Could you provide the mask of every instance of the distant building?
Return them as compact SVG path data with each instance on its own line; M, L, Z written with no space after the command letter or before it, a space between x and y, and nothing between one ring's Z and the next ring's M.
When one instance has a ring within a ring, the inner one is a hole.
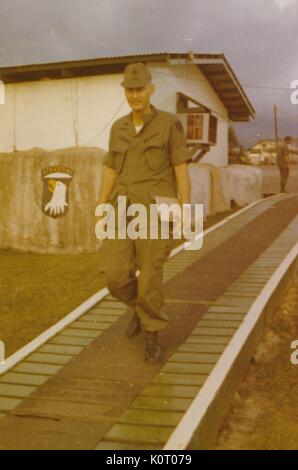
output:
M249 163L256 165L270 164L272 165L276 164L276 143L274 139L265 139L259 141L249 149L247 154L248 156ZM292 137L293 141L290 147L290 159L292 163L298 162L298 138ZM279 139L280 142L283 139Z
M266 139L259 141L249 149L248 154L248 158L250 163L255 165L268 164L276 164L276 144L275 140L271 139Z

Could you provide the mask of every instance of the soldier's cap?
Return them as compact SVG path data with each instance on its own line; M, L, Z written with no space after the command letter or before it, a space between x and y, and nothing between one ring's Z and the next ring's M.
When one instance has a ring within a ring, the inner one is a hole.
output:
M126 66L124 73L124 79L121 83L122 86L126 88L136 88L145 86L151 82L152 78L151 72L145 64L141 63L134 63Z

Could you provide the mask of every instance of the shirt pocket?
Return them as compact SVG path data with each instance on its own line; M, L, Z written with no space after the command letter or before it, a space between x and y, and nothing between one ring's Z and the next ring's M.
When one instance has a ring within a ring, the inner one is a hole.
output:
M114 156L114 166L115 170L118 174L122 171L126 155L127 152L130 144L124 141L118 141L113 143L112 143L110 147L110 152L112 152Z
M166 144L164 142L160 136L156 136L151 139L146 140L143 145L145 157L150 170L155 171L162 169L167 167L169 163L169 158Z

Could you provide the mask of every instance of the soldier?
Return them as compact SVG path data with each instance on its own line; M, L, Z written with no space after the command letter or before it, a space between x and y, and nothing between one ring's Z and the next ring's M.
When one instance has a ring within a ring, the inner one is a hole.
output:
M190 204L190 183L187 166L189 155L181 123L176 115L156 109L149 101L155 90L150 70L142 63L135 63L127 66L124 72L124 79L121 84L124 88L125 95L132 112L117 120L111 128L108 153L105 158L99 203L111 202L117 211L118 195L126 196L128 204L141 203L146 207L155 202L155 196L179 198L180 204ZM143 329L145 333L145 361L152 364L162 361L162 348L158 339L158 332L167 327L167 318L162 308L164 303L162 287L162 276L163 266L173 246L173 239L162 239L159 235L158 239L117 239L107 238L103 240L102 248L103 268L105 273L107 285L112 295L124 302L131 307L132 317L126 333L130 337L138 333ZM136 270L139 270L139 278L136 277Z
M279 168L280 172L280 192L283 192L282 193L286 192L286 185L288 180L289 174L289 150L288 146L292 143L292 139L291 136L287 136L284 138L284 142L282 142L278 144L277 156L277 164Z

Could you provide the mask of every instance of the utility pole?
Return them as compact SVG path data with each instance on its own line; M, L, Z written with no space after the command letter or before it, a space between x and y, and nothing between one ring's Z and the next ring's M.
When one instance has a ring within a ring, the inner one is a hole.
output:
M274 119L275 133L275 137L276 153L276 157L277 159L278 151L278 129L277 112L277 107L278 106L274 105Z

